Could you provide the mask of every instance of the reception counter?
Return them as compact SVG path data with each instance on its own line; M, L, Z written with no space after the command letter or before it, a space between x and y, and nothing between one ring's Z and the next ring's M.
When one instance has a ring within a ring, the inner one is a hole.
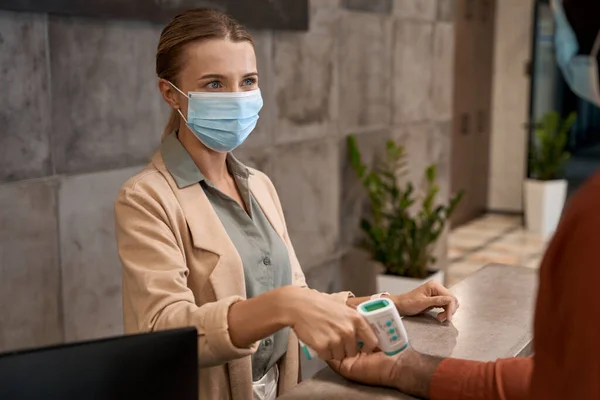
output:
M433 355L483 361L490 361L499 358L528 356L532 354L532 325L537 287L537 270L528 268L500 265L489 265L454 286L451 291L459 298L460 307L454 318L452 323L439 323L431 314L403 319L412 345L416 350ZM329 369L324 369L289 393L279 398L283 400L334 399L370 400L413 399L395 390L365 386L350 382L339 376Z

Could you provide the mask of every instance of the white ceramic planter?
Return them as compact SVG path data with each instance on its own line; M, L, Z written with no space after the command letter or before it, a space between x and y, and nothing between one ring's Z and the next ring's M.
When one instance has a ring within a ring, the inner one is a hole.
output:
M440 270L431 275L425 279L419 279L402 277L391 275L378 274L376 278L377 280L377 292L387 292L391 294L400 294L408 292L416 288L429 281L434 280L444 284L444 271Z
M525 208L525 214L526 226L529 231L540 235L545 238L551 236L554 232L560 219L566 198L567 188L567 180L542 181L527 179L524 184Z

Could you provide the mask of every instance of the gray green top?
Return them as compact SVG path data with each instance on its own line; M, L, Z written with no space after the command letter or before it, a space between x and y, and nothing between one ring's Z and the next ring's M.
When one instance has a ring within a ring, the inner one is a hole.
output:
M166 166L179 188L200 184L242 259L243 265L247 298L253 297L282 286L292 284L291 267L287 248L266 217L249 189L248 179L251 172L230 153L227 157L227 166L234 179L248 210L248 213L233 199L223 193L205 178L177 137L175 132L164 140L161 146L161 154ZM289 328L286 328L262 340L256 352L252 357L252 372L254 381L260 379L287 351Z

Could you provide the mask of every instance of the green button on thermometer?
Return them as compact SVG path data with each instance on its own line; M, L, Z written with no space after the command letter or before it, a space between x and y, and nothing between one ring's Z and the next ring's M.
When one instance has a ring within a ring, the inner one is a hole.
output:
M364 317L370 325L378 339L378 346L385 354L390 356L399 353L408 347L408 337L400 316L394 304L388 299L383 298L366 301L360 304L357 309L360 315ZM309 360L316 358L318 353L300 341L300 346L306 358ZM362 348L363 343L358 341L358 349Z

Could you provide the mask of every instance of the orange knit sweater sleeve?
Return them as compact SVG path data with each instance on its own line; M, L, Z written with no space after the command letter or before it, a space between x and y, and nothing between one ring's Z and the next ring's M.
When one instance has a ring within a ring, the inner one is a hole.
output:
M540 269L540 278L534 330L535 369L533 359L505 359L487 363L450 359L441 362L435 372L431 382L430 397L434 400L476 399L481 400L525 400L600 399L600 324L596 315L600 306L600 173L593 177L571 198L556 232L547 250Z
M431 382L430 397L433 400L527 400L529 395L530 380L533 368L533 358L515 358L503 359L492 362L482 362L454 359L449 358L442 361L436 370Z

